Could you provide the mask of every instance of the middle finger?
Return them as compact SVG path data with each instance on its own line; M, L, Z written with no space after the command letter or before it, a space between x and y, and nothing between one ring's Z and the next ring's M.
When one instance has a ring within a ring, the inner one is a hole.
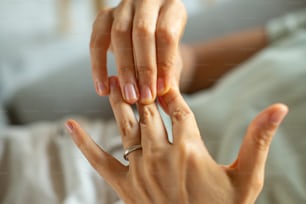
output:
M139 104L138 107L140 119L140 128L141 136L142 140L141 140L143 148L143 152L144 156L148 156L151 157L155 155L153 154L158 154L169 145L167 134L164 124L159 111L156 104L152 103L147 105L143 105Z
M144 104L152 103L155 98L156 94L156 86L157 70L156 57L155 34L156 27L158 16L159 10L159 6L153 1L138 1L135 6L135 14L133 22L133 39L134 59L140 90L140 102Z
M133 111L131 106L124 101L121 95L121 93L118 80L116 77L111 77L110 80L110 89L111 87L110 96L110 101L114 115L120 130L123 145L125 149L126 149L132 146L141 144L141 141L139 127L138 122ZM129 160L132 162L141 156L141 151L136 151L129 155Z

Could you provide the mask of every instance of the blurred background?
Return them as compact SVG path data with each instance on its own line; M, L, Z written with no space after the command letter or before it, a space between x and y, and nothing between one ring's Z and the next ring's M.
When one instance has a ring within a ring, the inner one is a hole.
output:
M44 120L54 120L68 114L80 114L92 117L110 117L111 113L106 98L96 97L91 79L89 55L89 42L92 24L97 12L104 7L115 6L120 0L4 0L0 0L0 7L0 124L24 124ZM245 28L264 24L270 19L300 7L302 1L294 0L256 0L184 0L189 16L189 20L183 41L188 42L202 40L206 40ZM111 74L115 73L114 57L110 55L108 62Z

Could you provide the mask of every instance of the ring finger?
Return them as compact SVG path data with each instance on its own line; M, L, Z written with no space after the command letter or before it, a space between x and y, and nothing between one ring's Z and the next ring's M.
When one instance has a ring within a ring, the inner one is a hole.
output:
M133 17L133 4L129 1L122 1L114 13L114 22L112 28L112 40L111 38L114 53L116 57L116 62L118 70L120 85L122 91L123 97L127 103L134 103L138 100L139 94L136 81L134 65L133 53L132 42L132 38L131 34Z
M111 77L110 80L110 101L114 115L120 130L123 145L124 149L126 149L132 146L141 144L141 140L138 122L137 120L130 104L127 104L122 97L118 80L119 79L115 77ZM129 161L132 162L137 158L141 157L141 151L137 150L131 153L128 157Z

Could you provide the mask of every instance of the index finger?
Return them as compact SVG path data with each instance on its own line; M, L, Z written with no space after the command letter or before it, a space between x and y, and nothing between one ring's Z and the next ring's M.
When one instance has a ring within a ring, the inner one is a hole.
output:
M198 138L200 137L200 133L198 129L196 121L192 111L191 110L185 101L177 88L170 88L170 90L164 95L159 97L159 100L163 108L168 114L170 117L172 121L172 125L173 139L175 144L175 140L180 140L180 139L196 137Z
M76 121L72 120L68 120L65 125L75 143L90 163L104 179L108 182L114 187L118 189L117 183L123 182L124 174L122 173L127 173L127 167L122 164L111 155L104 151L100 146L96 144L94 140L90 137L87 134Z
M176 76L175 72L178 62L177 58L178 54L178 48L179 42L186 24L187 16L183 3L179 2L175 4L168 3L162 7L158 21L156 31L157 58L157 71L158 69L157 78L157 91L158 95L162 95L166 93L170 89L170 85L172 78Z
M97 94L103 96L109 94L108 76L107 71L107 52L110 44L111 36L111 30L113 19L112 13L113 9L107 9L102 11L101 11L95 21L91 38L90 45L91 62L92 66L92 72L94 84Z

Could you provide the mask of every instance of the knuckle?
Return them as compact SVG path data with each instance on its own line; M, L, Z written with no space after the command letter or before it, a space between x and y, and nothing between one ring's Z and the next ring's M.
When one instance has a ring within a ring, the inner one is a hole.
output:
M273 134L271 130L261 129L256 130L257 134L254 134L253 138L257 148L260 150L267 150L269 148L272 138L272 134Z
M102 18L109 13L111 9L107 8L105 9L103 9L99 11L96 19L98 20Z
M173 112L172 117L173 120L180 122L184 121L188 119L193 118L193 113L188 108L184 107L178 107L180 108L176 108Z
M159 26L158 27L156 33L157 38L165 44L167 45L171 45L175 44L178 40L178 36L179 36L177 32L168 25L161 25Z
M95 20L93 24L93 27L94 29L100 26L101 24L110 13L110 12L114 11L111 9L104 9L100 11L99 11Z
M122 133L122 137L126 137L132 135L130 134L134 134L137 131L138 127L138 125L136 121L131 119L126 119L128 120L125 120L121 123L120 128Z
M133 65L129 65L125 64L124 65L119 64L117 65L118 69L117 71L118 71L119 78L120 78L127 81L131 80L135 74L133 69Z
M136 65L138 73L140 77L146 77L150 78L155 75L156 71L156 68L152 65L145 65L147 66L140 65Z
M134 33L135 37L142 38L149 38L153 36L154 34L154 30L153 26L152 26L148 23L142 20L138 20L135 24L133 30L133 35Z
M159 62L158 63L158 69L162 71L167 71L173 69L175 67L175 63L174 60L173 60L169 59L171 60L167 60Z
M155 111L152 106L145 106L143 107L142 116L141 114L142 118L141 122L144 126L145 125L149 124L152 118L155 117L156 114Z
M130 22L126 21L116 21L118 22L114 23L112 30L113 34L115 38L121 38L126 36L129 37L130 30L130 26L131 26Z

